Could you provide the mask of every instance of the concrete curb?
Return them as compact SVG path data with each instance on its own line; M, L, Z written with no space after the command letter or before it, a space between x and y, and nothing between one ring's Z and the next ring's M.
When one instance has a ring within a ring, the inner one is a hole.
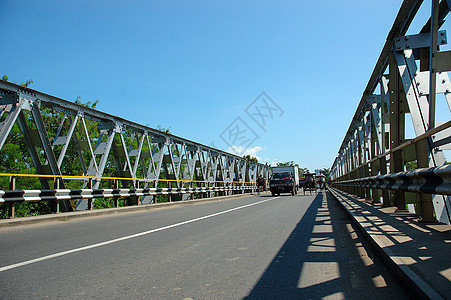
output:
M384 242L375 235L370 233L367 228L362 225L358 220L355 214L344 204L345 200L341 199L335 189L327 188L329 192L333 195L350 217L353 222L357 225L359 229L374 248L386 263L390 269L391 272L396 276L410 289L406 290L411 293L415 297L421 299L443 299L436 291L421 278L409 267L394 253L386 246Z
M254 195L251 193L249 194L244 194L224 196L192 200L171 202L152 204L132 206L113 208L100 209L88 211L79 211L44 215L0 220L0 228L14 227L17 226L33 224L56 221L65 221L82 218L105 215L120 213L134 212L144 210L172 207L173 206L178 206L191 205L206 202L225 200L236 198L247 197Z

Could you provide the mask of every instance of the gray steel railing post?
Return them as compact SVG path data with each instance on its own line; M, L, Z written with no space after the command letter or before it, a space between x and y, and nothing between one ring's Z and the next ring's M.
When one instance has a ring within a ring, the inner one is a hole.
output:
M113 188L117 190L118 188L119 190L119 181L116 179L114 179L113 182ZM119 203L119 199L118 197L114 197L114 207L118 208L117 207L119 206L118 201Z
M10 202L8 212L9 218L14 218L15 216L15 204L14 202ZM9 179L9 189L11 190L15 190L16 186L16 177L14 176L10 176Z
M54 177L54 189L57 190L60 188L60 178L58 177ZM56 200L56 213L59 214L60 212L60 201L58 200Z
M136 186L135 188L137 191L140 187L140 182L138 179L136 182ZM136 205L138 206L140 205L140 201L138 196L136 196Z
M91 198L92 199L88 199L88 204L87 208L88 210L92 210L93 199ZM93 188L93 185L92 178L89 178L88 183L88 188L91 189Z
M168 193L168 202L172 202L172 183L169 182L171 181L167 181ZM171 189L171 191L168 190Z
M422 221L427 222L433 222L437 219L434 218L434 209L432 199L432 195L430 194L420 193L420 201L421 213ZM417 168L429 168L428 153L428 139L424 139L415 143L415 147L417 155Z
M180 197L180 201L183 201L183 196L182 189L183 183L180 181L176 181L176 188L179 189L178 193Z
M376 161L371 162L371 176L376 176L378 175L378 171L380 168L379 164L379 160L374 160ZM372 201L376 203L380 203L380 195L379 190L371 188L371 197Z
M157 195L153 195L153 203L156 204L157 202ZM155 180L153 182L153 188L155 188L156 190L157 186L157 182L159 181Z
M383 206L386 207L393 205L390 202L389 192L388 191L384 189L383 191L382 189L382 196ZM381 175L383 175L387 174L387 160L385 155L380 158L380 170Z

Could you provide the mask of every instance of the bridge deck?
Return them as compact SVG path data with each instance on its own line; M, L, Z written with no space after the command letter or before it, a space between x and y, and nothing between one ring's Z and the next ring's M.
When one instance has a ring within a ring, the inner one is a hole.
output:
M336 299L388 298L407 299L405 294L349 218L330 194L315 192L293 196L287 194L276 197L264 194L226 200L206 202L188 206L146 210L144 205L141 212L125 213L85 219L0 229L0 247L3 251L0 269L0 294L18 298L74 298L81 297L168 299L317 299L321 297Z
M361 227L388 263L390 270L408 282L407 289L417 296L435 299L447 298L451 293L451 262L449 258L449 244L451 240L451 226L443 224L426 224L415 221L416 215L404 212L396 214L393 207L387 207L357 199L337 190L331 190L334 195L348 212L357 225ZM330 214L335 234L339 234L337 222L344 219L331 209L331 203L335 201L328 192L327 199L320 193L307 196L283 197L277 202L286 204L290 203L307 204L312 211L311 216L315 223L301 221L298 225L302 232L297 238L305 235L306 240L302 239L296 241L296 248L301 249L309 244L309 237L313 237L316 232L313 228L320 228L324 218ZM44 221L63 220L98 214L116 213L121 211L146 210L149 206L128 207L54 215L49 215L0 221L0 227L4 227ZM280 260L276 258L261 278L249 295L257 297L269 292L276 293L275 286L280 286L280 282L276 283L272 268L279 268ZM343 244L344 249L353 245L345 245L346 238L341 231L340 236L335 235L336 240L334 244ZM297 254L290 257L286 257L288 265L294 263L299 258ZM310 252L319 250L310 245L306 251L306 255ZM288 272L297 278L300 274L292 274L284 267L285 280ZM343 273L340 277L345 283L348 274ZM174 203L169 205L191 204L186 201L186 203ZM360 242L359 238L351 242L356 244ZM295 289L290 292L297 294L299 290ZM267 287L268 281L273 283ZM267 195L261 195L264 200ZM290 238L286 241L293 242ZM336 251L341 251L339 246ZM285 251L283 246L281 252ZM248 199L253 199L252 195ZM324 216L320 215L328 213Z

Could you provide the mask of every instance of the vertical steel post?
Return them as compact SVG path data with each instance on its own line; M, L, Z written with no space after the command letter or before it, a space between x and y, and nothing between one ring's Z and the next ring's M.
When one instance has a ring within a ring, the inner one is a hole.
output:
M153 204L156 204L157 202L157 195L154 195L153 198ZM157 186L157 182L159 181L155 180L153 182L153 188L155 188L156 190Z
M381 153L385 153L387 149L387 145L386 136L386 123L390 124L389 123L389 116L390 118L389 109L390 100L389 97L390 93L389 92L387 79L383 76L380 81L381 101L380 113L381 123L381 146L380 144ZM383 175L387 174L387 156L385 155L380 158L379 162L380 170L380 174ZM384 189L382 191L382 196L383 206L386 207L391 205L388 191Z
M429 82L429 93L428 97L429 103L429 122L428 131L435 127L435 117L436 95L436 81L437 59L437 38L438 32L439 4L439 0L432 0L431 15L431 42L429 54L429 75L430 73Z
M60 178L58 177L54 177L54 186L55 190L58 190L60 187ZM55 211L58 215L60 212L60 201L58 200L56 200L56 211Z
M393 52L389 57L389 68L390 78L389 82L390 100L390 149L393 149L402 143L404 138L405 115L402 111L401 99L400 94L402 92L399 85L400 77L396 59ZM403 171L404 167L402 153L402 149L393 153L390 158L390 172L393 173ZM399 191L391 192L391 199L392 197L398 210L404 210L406 209L404 192Z
M113 181L114 189L117 189L115 190L119 189L119 180L115 179ZM117 207L119 206L118 201L119 203L119 199L118 197L114 197L114 207L118 208Z
M92 210L93 199L91 197L89 200L88 198L88 203L87 208L88 210ZM92 178L89 178L88 183L88 188L92 190L93 186L93 182Z
M434 217L434 209L432 199L432 194L420 193L420 205L421 215L422 221L427 222L435 222L436 220ZM429 168L428 151L428 142L426 138L415 143L416 152L417 156L417 164L418 168Z
M15 204L14 202L10 202L9 204L8 215L9 213L9 218L14 218L15 216ZM9 189L11 190L15 190L16 188L16 177L14 176L10 176L9 179Z

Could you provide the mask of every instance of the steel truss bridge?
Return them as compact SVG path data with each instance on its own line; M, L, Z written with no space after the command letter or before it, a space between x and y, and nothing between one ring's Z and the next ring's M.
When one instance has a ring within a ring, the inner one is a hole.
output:
M334 187L388 205L396 205L399 210L405 210L408 204L412 204L416 212L427 222L438 220L450 224L451 202L451 165L447 165L443 151L451 149L451 120L444 123L436 122L436 101L445 100L451 111L451 85L448 73L451 69L451 51L440 51L440 46L447 44L447 33L440 29L449 13L451 6L451 0L433 0L431 17L417 34L406 35L423 1L404 1L398 14L374 69L331 169L331 175ZM406 138L406 122L409 114L416 134L414 138Z
M255 179L260 174L268 178L271 172L268 166L260 164L248 164L245 159L210 147L49 95L0 80L0 155L4 155L5 145L19 138L25 145L23 155L31 158L33 174L21 175L13 173L2 174L9 183L9 189L0 190L0 202L10 206L10 215L14 215L14 203L28 201L52 201L57 212L61 201L63 210L72 210L71 200L77 200L76 210L92 209L93 199L112 198L117 207L119 197L126 197L128 205L156 203L158 195L165 195L167 201L249 192L255 189ZM424 221L451 222L451 166L447 165L443 151L451 149L451 120L441 124L436 121L436 99L443 97L451 111L451 85L448 73L451 69L451 51L440 51L440 46L447 44L447 33L440 29L450 11L451 0L433 0L431 17L417 34L406 35L423 1L405 0L402 4L346 134L331 169L332 187L388 205L396 205L399 210L405 210L410 203ZM20 190L20 181L31 175L39 179L40 188L33 190ZM406 119L409 115L412 121L416 137L410 139L406 138Z
M262 164L248 164L245 158L212 148L195 142L114 116L21 86L0 80L0 106L1 110L0 139L0 151L11 141L18 138L25 144L28 152L22 155L30 157L35 170L35 174L1 174L9 179L9 190L0 190L0 203L9 203L10 216L14 216L14 203L29 201L53 201L53 211L60 211L59 202L63 204L61 210L69 211L73 209L70 200L77 200L76 210L92 209L93 198L115 198L114 206L118 205L118 198L126 196L128 205L157 203L157 195L167 195L165 201L182 200L197 197L210 197L216 195L227 195L254 191L256 178L260 175L270 177L270 167ZM20 179L35 177L39 179L41 185L35 190L20 190ZM73 174L74 169L82 170L80 174Z

